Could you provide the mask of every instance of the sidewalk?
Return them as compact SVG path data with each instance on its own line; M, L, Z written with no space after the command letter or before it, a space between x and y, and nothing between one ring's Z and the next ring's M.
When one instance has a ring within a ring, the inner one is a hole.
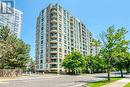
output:
M122 87L126 85L126 84L130 82L130 78L123 78L123 79L116 81L112 83L108 84L104 86L100 86L103 87Z
M17 78L0 78L0 83L6 83L6 81L15 80Z

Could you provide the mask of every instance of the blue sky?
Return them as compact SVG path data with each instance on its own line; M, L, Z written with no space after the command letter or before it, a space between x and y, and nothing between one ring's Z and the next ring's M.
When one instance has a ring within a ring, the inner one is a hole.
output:
M48 6L48 4L53 3L51 4L59 3L64 8L67 10L74 16L81 20L93 34L94 37L99 38L99 33L106 30L109 26L113 25L117 28L121 27L125 27L129 32L126 38L129 39L130 39L130 5L130 0L15 0L16 8L23 12L22 27L22 34L21 36L22 38L26 43L31 45L31 55L34 59L35 55L35 35L36 19L38 15L41 10L42 9Z

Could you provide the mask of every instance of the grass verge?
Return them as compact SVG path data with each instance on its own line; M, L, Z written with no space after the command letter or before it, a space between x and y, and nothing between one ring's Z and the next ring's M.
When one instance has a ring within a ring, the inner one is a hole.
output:
M110 82L108 81L107 80L107 79L101 81L91 82L86 84L87 87L99 87L113 82L119 80L123 78L117 77L112 77ZM126 85L126 87L127 87L127 86Z
M125 87L130 87L130 83L129 83L124 86Z

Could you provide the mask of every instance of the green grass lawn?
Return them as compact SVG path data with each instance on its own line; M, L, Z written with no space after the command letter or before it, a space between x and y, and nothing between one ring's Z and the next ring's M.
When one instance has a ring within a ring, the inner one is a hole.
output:
M123 87L130 87L130 83L128 83L128 84Z
M113 82L119 80L123 78L118 77L114 77L110 79L112 80L109 82L108 83L107 79L101 81L91 82L86 84L87 87L99 87ZM127 87L127 86L126 85L126 87Z

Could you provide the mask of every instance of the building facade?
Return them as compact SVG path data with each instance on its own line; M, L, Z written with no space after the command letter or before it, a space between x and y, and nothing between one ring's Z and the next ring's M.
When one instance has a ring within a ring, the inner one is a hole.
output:
M61 67L61 63L67 54L72 52L73 51L78 51L82 53L84 55L90 55L94 51L91 44L92 38L92 34L80 20L74 17L68 12L59 5L60 4L52 5L50 4L48 7L42 10L37 18L36 31L36 69L38 71L58 72L65 70Z
M0 27L4 26L8 26L12 34L16 35L19 39L21 34L22 18L22 12L14 8L9 7L7 8L13 9L13 13L10 14L6 13L8 14L4 13L5 14L1 13L0 14ZM0 11L1 9L1 2L0 4ZM4 7L6 6L4 5L3 5ZM4 4L3 2L2 4Z

